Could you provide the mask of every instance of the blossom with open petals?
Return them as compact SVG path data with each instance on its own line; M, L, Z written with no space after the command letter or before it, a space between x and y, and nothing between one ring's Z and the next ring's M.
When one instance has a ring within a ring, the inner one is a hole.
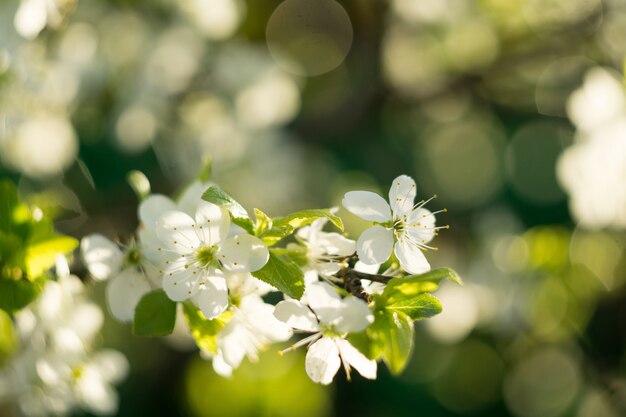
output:
M325 385L330 384L342 363L348 375L351 367L355 369L364 377L370 379L375 379L377 368L376 361L367 358L346 340L346 336L350 333L356 333L365 330L373 321L373 316L365 302L355 297L349 296L342 299L332 286L324 282L315 282L308 285L301 302L294 300L285 300L277 304L274 314L277 318L297 330L314 333L312 335L295 344L294 348L310 342L305 363L306 372L313 381Z
M413 179L405 175L401 175L394 180L390 189L389 198L390 204L379 195L375 193L366 191L352 191L345 194L342 205L349 211L365 220L374 222L373 226L362 233L357 242L357 254L362 262L368 265L380 264L386 261L394 252L404 270L410 273L417 274L427 272L431 268L422 251L431 248L428 244L434 237L439 227L435 226L435 214L424 208L428 200L414 204L416 193L416 185Z
M156 234L163 245L156 249L163 254L165 267L163 271L163 287L168 296L174 301L183 301L190 298L194 299L205 316L209 319L217 317L228 308L228 289L224 272L253 272L262 268L269 259L269 250L259 238L243 233L228 237L231 223L228 211L211 203L203 202L196 208L195 219L181 211L169 211L161 215L156 225Z
M158 273L158 269L146 259L138 247L133 245L123 252L114 242L99 234L93 234L83 238L81 242L81 252L83 260L93 278L97 280L109 280L106 292L107 302L113 316L120 321L127 322L133 320L135 308L143 295L151 290L149 276L155 277Z
M309 225L301 228L297 231L297 236L302 243L306 246L307 269L312 270L323 276L328 276L337 273L341 267L337 261L338 258L346 257L351 255L355 252L356 246L354 241L345 237L338 233L323 231L323 227L327 224L328 220L324 217L316 220Z

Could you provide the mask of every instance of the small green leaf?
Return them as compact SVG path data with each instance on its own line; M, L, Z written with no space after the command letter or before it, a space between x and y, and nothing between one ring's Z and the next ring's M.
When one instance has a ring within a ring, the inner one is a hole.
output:
M274 226L277 227L288 225L295 229L305 226L320 218L326 218L339 229L342 231L344 230L343 222L339 217L331 213L330 209L311 209L309 210L304 210L293 213L286 216L274 219Z
M448 279L460 285L464 285L463 284L462 280L454 270L450 268L436 268L438 269L433 269L425 273L417 275L410 275L403 278L406 280L412 280L418 282L432 282L439 283L443 280Z
M415 296L399 299L390 304L387 304L385 308L392 311L404 313L413 320L420 320L424 318L432 317L442 312L442 306L439 300L430 294L426 293L422 293Z
M258 208L254 208L254 212L256 220L255 227L255 235L260 236L264 233L272 228L272 219L266 214Z
M204 183L208 182L211 178L212 174L213 162L211 157L207 156L203 157L203 164L201 169L198 175L198 180L203 183Z
M18 205L18 194L15 186L10 180L2 180L0 183L0 231L10 233L12 230L14 210Z
M25 269L24 260L24 254L22 241L18 236L0 231L0 277L11 275L9 271L16 267L20 269Z
M15 280L11 279L0 279L0 309L10 313L16 312L30 304L39 294L41 292L42 286L44 280L40 279L34 282L24 279Z
M368 335L367 330L359 333L350 333L346 339L358 350L369 359L376 359L372 345L372 341Z
M18 340L15 334L13 323L11 317L4 310L0 310L0 366L7 362L6 361L16 349L18 344Z
M410 317L400 312L383 309L375 310L375 322L367 329L367 333L372 343L372 355L377 358L381 357L393 374L400 374L405 368L412 351L413 345L413 323Z
M52 267L58 254L65 254L74 250L78 245L78 241L70 237L58 235L46 240L31 244L27 247L25 260L28 278L32 280L38 277Z
M304 279L302 271L299 266L286 255L271 249L269 259L265 266L258 271L252 273L253 276L273 286L284 293L293 298L300 299L304 292Z
M202 199L208 202L212 203L229 210L233 223L241 227L249 233L254 235L254 225L247 212L240 204L229 195L217 186L212 186L204 192Z
M453 270L448 268L441 268L432 270L424 274L407 276L403 278L394 278L387 284L383 293L383 297L387 298L390 304L398 300L417 295L423 293L435 291L438 287L439 282L444 279L449 279L460 284L461 281Z
M294 230L291 226L288 225L280 227L273 227L263 233L260 237L267 246L273 246L284 238L292 234Z
M217 353L217 335L232 318L233 312L227 311L218 317L212 320L206 319L202 312L194 306L189 303L183 303L183 309L184 315L189 326L192 336L199 348L213 353Z
M171 334L174 328L176 317L176 303L168 298L164 290L158 289L147 294L142 297L135 310L135 315L133 323L133 334L139 336L163 336Z

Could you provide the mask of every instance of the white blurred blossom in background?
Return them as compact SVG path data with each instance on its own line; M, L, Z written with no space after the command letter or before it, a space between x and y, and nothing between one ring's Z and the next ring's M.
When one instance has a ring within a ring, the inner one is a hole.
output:
M582 86L571 95L567 107L569 116L578 129L575 143L562 154L558 164L558 172L560 180L570 196L570 206L572 213L581 226L593 229L609 227L616 228L626 228L626 94L623 84L610 72L601 68L595 68L588 73Z

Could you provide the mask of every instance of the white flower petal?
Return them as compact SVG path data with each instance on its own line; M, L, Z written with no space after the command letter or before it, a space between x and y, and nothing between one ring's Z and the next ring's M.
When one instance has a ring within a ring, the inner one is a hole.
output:
M17 32L26 39L34 39L45 27L48 21L47 5L45 0L22 0L18 9L14 17L14 26Z
M304 270L304 278L305 288L307 288L309 284L315 282L319 281L318 271L314 269ZM303 299L302 302L304 302Z
M195 229L196 227L193 219L188 215L179 211L168 211L159 217L156 228L157 235L162 244L167 248L177 253L184 254L190 253L196 250L201 244L199 237Z
M96 369L90 369L88 365L83 371L80 376L75 382L75 386L77 397L85 409L97 415L105 415L116 414L118 403L118 395L111 385L102 379L99 373Z
M359 238L357 242L357 254L361 262L370 265L384 263L390 256L393 249L393 232L381 226L376 225L364 231Z
M221 332L218 338L218 355L222 356L225 362L234 369L238 368L246 355L256 358L257 350L253 337L243 324L237 314L236 314Z
M327 218L320 218L313 221L310 225L300 228L297 232L297 236L304 240L311 242L316 240L319 233L320 233L327 222Z
M207 319L212 319L217 317L223 313L228 307L228 291L225 277L216 274L214 275L203 278L204 288L199 291L198 302L199 308Z
M416 193L416 185L414 180L410 176L402 175L393 180L389 193L389 199L394 218L400 218L405 215L408 215L412 210Z
M190 267L186 269L180 265L188 261L184 258L181 258L171 265L171 269L166 269L163 274L163 288L170 299L177 302L183 301L190 298L195 295L198 290L198 281L205 272L201 271L194 267Z
M112 383L117 383L123 380L127 376L129 369L129 364L127 359L121 352L111 349L102 349L94 355L88 366L98 371L103 380Z
M267 262L269 258L269 252L267 246L257 237L245 234L240 234L226 240L220 247L218 254L218 258L226 270L237 272L253 272L262 268Z
M314 382L326 385L331 383L340 366L339 351L334 339L323 337L310 346L306 355L305 366L307 374Z
M230 229L230 219L228 211L219 207L213 203L203 202L199 204L195 213L195 218L197 231L200 235L200 237L204 244L210 246L215 245L224 240L228 234Z
M301 302L310 306L318 317L321 322L326 323L330 323L334 321L341 312L342 301L340 296L333 287L325 282L318 281L310 284L306 289Z
M405 230L409 235L410 237L418 242L424 243L428 243L434 238L436 230L435 229L435 217L428 209L421 208L412 212L408 219L408 225Z
M138 215L140 222L153 231L156 226L156 223L162 214L168 211L176 211L176 206L172 200L168 197L160 194L152 194L140 203L138 210Z
M335 341L338 347L342 360L348 363L353 368L359 372L362 376L368 379L376 379L377 366L376 361L369 359L350 344L347 340L341 339L336 339Z
M239 308L244 315L248 325L248 330L252 329L254 335L263 345L270 342L287 341L292 335L292 331L290 326L276 318L274 314L275 306L265 303L262 298L256 295L252 295L243 298L240 303Z
M378 274L381 264L374 264L370 265L366 264L361 261L357 261L354 267L355 271L371 274Z
M355 241L347 238L337 233L327 233L321 232L318 236L315 246L321 248L325 254L337 256L350 256L356 251L356 245Z
M203 202L202 197L203 193L213 184L211 183L203 183L199 181L194 181L185 189L181 195L178 200L178 209L190 215L194 215L197 209L198 205Z
M112 314L117 319L124 322L132 321L134 317L135 308L142 296L151 290L150 285L144 274L131 268L127 268L110 280L106 290L107 301Z
M335 326L336 330L342 333L356 333L364 330L373 322L374 318L367 305L364 301L352 296L348 296L342 300L342 303L340 313L335 321Z
M407 272L413 274L419 274L424 273L430 270L430 265L426 259L421 249L414 244L409 242L405 238L395 244L394 250L402 268Z
M123 255L117 245L102 235L97 234L93 234L82 239L81 246L81 253L84 261L91 275L97 280L104 280L115 274L120 270L123 259Z
M233 368L226 363L222 355L218 354L213 357L212 362L213 368L216 373L221 376L227 378L231 377L233 372Z
M391 210L389 204L379 195L375 193L367 191L352 191L345 194L342 204L347 210L361 218L369 221L384 222L391 220Z
M317 271L320 275L326 276L330 276L336 274L341 268L341 267L338 263L334 262L330 261L332 262L322 262L315 264L315 267Z
M277 319L295 329L310 332L314 332L319 331L319 325L315 316L308 307L295 300L286 300L278 303L274 310L274 315Z

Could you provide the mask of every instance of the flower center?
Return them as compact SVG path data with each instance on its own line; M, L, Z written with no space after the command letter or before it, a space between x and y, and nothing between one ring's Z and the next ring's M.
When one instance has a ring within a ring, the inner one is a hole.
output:
M126 255L126 263L130 266L136 266L140 265L142 257L140 252L138 248L129 249Z
M331 338L342 338L346 336L346 334L340 332L335 329L335 324L320 323L321 328L320 332L323 336Z
M214 246L201 246L195 253L195 258L198 263L202 268L206 268L212 266L217 266L217 252L218 248L215 244Z

